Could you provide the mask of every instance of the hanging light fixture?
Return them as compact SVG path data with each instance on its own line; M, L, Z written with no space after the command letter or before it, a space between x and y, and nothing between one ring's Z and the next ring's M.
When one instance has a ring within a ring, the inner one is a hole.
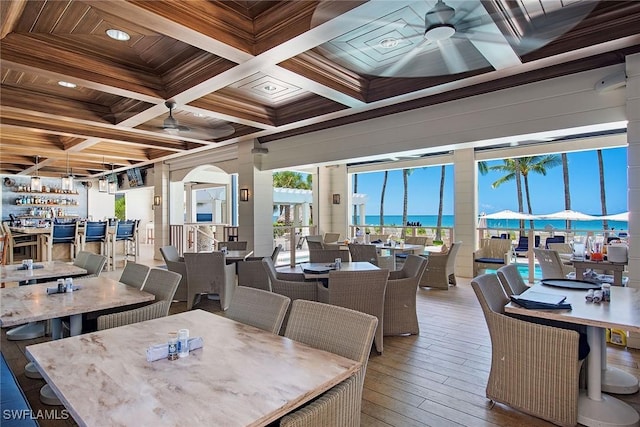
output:
M111 194L115 194L117 190L117 178L114 173L113 170L113 162L111 165L111 175L109 179L108 186L108 193Z
M108 182L105 171L104 155L103 158L103 162L102 164L103 168L103 172L102 176L98 179L98 186L99 192L103 193L108 192Z
M42 184L41 179L38 174L38 168L39 156L35 156L35 175L31 177L30 181L30 185L31 191L36 192L41 192L42 188Z
M71 192L73 191L73 176L70 172L69 167L69 154L67 151L66 168L67 175L62 178L61 181L61 186L62 190L68 191Z

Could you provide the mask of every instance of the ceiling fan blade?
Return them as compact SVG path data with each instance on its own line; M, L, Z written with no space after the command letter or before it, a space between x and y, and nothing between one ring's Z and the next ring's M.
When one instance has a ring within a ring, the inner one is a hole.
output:
M467 65L456 44L455 40L449 39L437 41L439 50L448 70L452 74L456 74L464 72L470 69Z
M411 64L416 57L421 52L424 47L430 44L430 41L427 39L423 39L420 43L409 52L401 57L401 59L395 62L391 65L382 71L381 76L392 77L402 75L402 70L407 66Z

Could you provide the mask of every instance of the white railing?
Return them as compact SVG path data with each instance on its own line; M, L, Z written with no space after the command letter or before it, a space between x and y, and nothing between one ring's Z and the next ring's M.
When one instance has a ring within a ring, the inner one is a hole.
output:
M349 225L349 231L350 234L349 239L354 239L356 235L356 228L360 228L363 233L369 232L371 235L382 236L388 236L392 239L397 240L411 236L424 236L429 238L430 240L426 246L431 246L435 244L444 244L450 247L452 242L455 242L454 227L440 227L440 239L436 239L438 227L434 226L395 226L363 225Z
M237 227L231 226L227 224L198 222L200 223L190 223L170 225L169 243L177 248L181 255L187 252L196 252L200 250L212 250L216 249L217 242L228 240L230 236L237 236Z

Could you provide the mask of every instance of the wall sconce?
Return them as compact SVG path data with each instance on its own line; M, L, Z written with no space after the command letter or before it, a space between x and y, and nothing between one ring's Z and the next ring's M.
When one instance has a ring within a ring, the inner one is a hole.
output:
M161 206L162 202L162 200L161 196L157 195L155 195L153 201L153 208Z
M333 204L340 204L341 200L340 194L333 194L332 198Z
M249 201L249 189L243 188L244 189L240 189L240 201L246 202Z

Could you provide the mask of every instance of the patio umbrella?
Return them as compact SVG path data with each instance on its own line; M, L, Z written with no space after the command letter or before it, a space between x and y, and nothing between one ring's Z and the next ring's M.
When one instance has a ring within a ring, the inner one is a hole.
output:
M594 216L571 210L564 210L558 212L547 214L539 215L537 216L541 219L569 220L583 221L596 220L600 220L601 217Z
M599 217L598 219L603 219L615 221L628 221L629 219L629 212L627 211L628 212L623 212L618 214L608 215Z
M496 219L517 220L527 220L538 219L538 216L525 213L516 212L509 210L504 210L490 214L484 216L485 219Z

